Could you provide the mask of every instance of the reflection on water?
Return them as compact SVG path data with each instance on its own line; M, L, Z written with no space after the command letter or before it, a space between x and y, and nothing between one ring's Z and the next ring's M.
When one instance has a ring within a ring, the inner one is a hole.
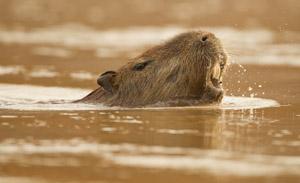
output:
M52 47L33 47L31 53L39 55L63 58L68 58L72 57L72 52L68 49L93 50L96 57L117 57L122 56L133 57L138 54L137 50L142 47L158 44L160 42L187 30L187 28L175 26L159 27L132 27L124 29L115 29L100 31L81 25L75 24L44 28L31 31L15 30L7 30L4 28L0 29L0 43L11 44L30 44L34 46L42 43ZM200 27L193 30L204 30L214 32L217 36L223 40L225 47L234 58L233 59L241 63L280 65L291 65L300 66L299 58L300 54L299 50L300 34L296 32L275 32L265 29L257 29L240 31L229 27ZM272 42L278 42L274 46ZM293 37L289 37L290 33Z
M4 75L11 74L15 75L20 73L23 72L25 71L23 70L25 70L23 66L15 65L13 66L0 66L0 75Z
M178 110L174 109L156 110L136 110L74 111L46 111L42 112L6 111L0 111L1 124L0 129L0 163L12 176L19 172L24 172L29 176L33 176L35 168L46 168L50 174L46 176L51 178L51 174L57 168L72 169L77 173L82 172L89 172L106 171L107 174L98 175L102 178L106 178L118 168L121 172L129 170L136 175L140 174L135 168L145 170L149 176L154 173L148 169L167 171L171 174L192 175L196 176L204 175L208 176L215 175L225 177L229 176L248 177L270 176L274 177L287 176L298 176L300 161L299 155L300 151L299 129L287 126L278 129L285 117L279 118L270 117L280 109L277 108L229 110L211 109ZM73 173L66 172L65 176L69 180L77 179ZM88 165L87 171L80 169ZM128 177L136 177L130 173Z
M71 52L67 50L60 48L43 47L36 47L38 48L33 48L32 51L33 54L38 55L46 56L57 57L66 58L71 57Z

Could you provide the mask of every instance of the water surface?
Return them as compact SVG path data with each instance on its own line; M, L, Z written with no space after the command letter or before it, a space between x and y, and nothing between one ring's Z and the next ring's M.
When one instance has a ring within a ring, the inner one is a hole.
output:
M129 58L149 47L188 28L175 26L157 27L131 27L124 29L95 30L85 26L70 24L26 31L17 29L0 28L0 45L1 49L0 66L0 182L159 182L198 182L202 180L209 182L296 182L300 180L300 117L299 36L296 32L292 34L295 41L291 43L288 36L282 39L283 35L292 35L284 32L279 33L264 29L255 29L242 31L227 27L200 28L214 32L223 39L225 45L231 55L230 66L224 79L225 98L220 105L185 107L127 109L115 107L111 108L99 105L77 104L66 103L84 96L97 87L96 79L103 71L116 69L127 62ZM57 105L50 101L60 101ZM258 39L250 39L253 35Z

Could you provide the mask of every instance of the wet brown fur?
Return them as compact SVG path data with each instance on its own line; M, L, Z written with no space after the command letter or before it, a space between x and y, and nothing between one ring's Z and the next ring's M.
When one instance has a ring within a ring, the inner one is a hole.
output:
M227 55L220 40L211 33L199 31L194 31L181 34L169 40L146 51L140 55L132 59L125 65L118 69L116 73L112 73L107 74L109 81L105 80L104 84L100 83L103 86L95 90L84 98L75 102L96 103L102 103L109 106L122 106L135 107L158 104L165 104L170 102L174 105L195 105L204 102L220 102L223 96L222 87L214 87L210 81L211 74L211 70L215 64L226 65ZM148 63L143 70L137 70L139 63ZM108 89L103 89L107 86Z

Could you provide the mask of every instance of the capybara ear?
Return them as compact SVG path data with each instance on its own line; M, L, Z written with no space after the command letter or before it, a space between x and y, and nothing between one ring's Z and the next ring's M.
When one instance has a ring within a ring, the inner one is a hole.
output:
M104 73L100 75L101 76L97 79L97 83L105 90L111 93L113 93L115 87L114 84L115 78L117 74L117 72L113 71L108 71Z

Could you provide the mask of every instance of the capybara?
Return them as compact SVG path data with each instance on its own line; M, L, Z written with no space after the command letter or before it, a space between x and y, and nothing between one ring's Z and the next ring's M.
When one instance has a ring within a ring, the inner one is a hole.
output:
M132 59L125 65L120 68L116 71L108 71L102 74L97 81L100 87L85 97L74 102L95 103L101 103L108 106L139 107L148 106L172 106L195 105L211 103L219 103L222 99L224 94L222 88L222 78L226 65L228 56L220 40L212 33L201 31L190 31L176 36L159 45L153 47Z

